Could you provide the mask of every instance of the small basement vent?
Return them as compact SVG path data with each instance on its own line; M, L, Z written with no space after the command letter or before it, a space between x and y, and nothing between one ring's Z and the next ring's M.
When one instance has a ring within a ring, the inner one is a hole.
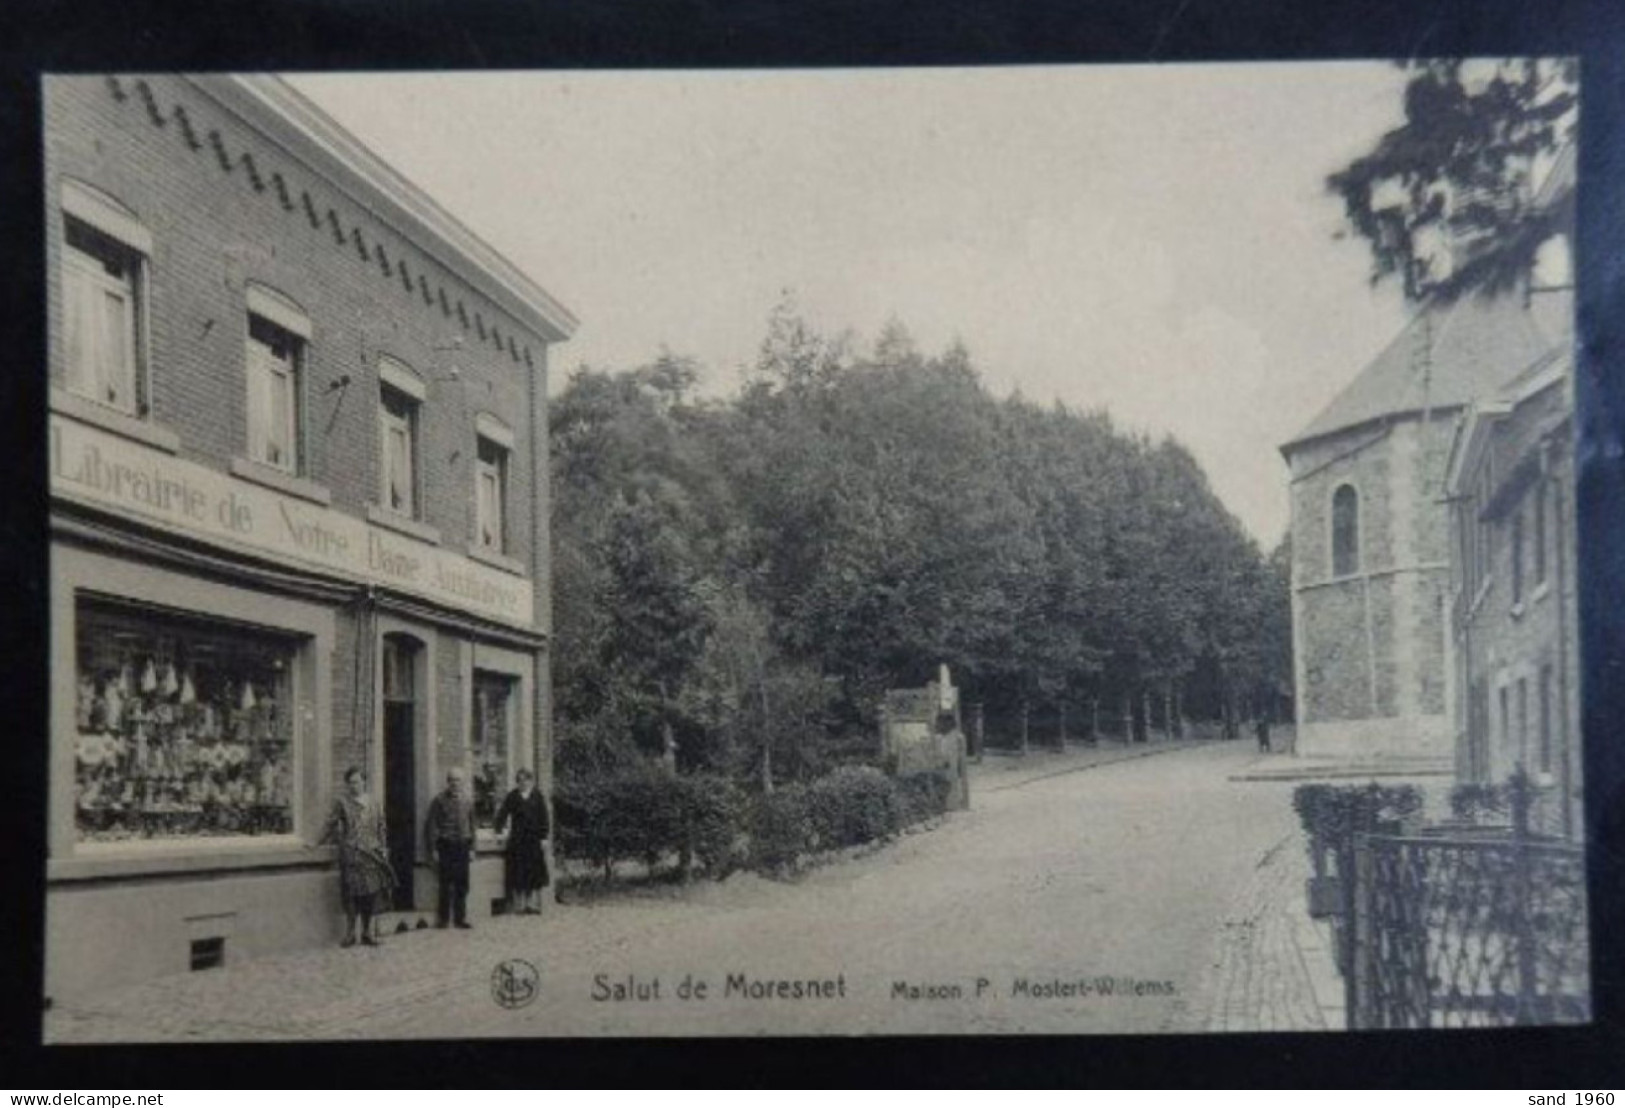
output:
M225 959L225 937L214 936L205 938L195 939L190 942L190 967L192 971L206 970L223 966Z

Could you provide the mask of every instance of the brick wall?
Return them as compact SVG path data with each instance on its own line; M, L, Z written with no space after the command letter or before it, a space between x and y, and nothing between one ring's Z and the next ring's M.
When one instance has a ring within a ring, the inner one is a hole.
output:
M1570 828L1577 834L1581 824L1582 757L1578 686L1576 573L1571 446L1564 426L1551 450L1553 465L1546 478L1549 499L1546 529L1540 536L1546 545L1546 578L1544 586L1536 582L1533 551L1535 486L1531 485L1497 517L1490 530L1490 581L1458 638L1464 682L1483 681L1489 690L1490 713L1487 721L1488 779L1502 781L1521 760L1533 774L1538 768L1540 736L1540 686L1542 667L1552 667L1551 737L1555 791L1548 805L1561 823L1563 792L1567 792ZM1562 415L1566 399L1560 387L1527 401L1497 428L1491 449L1498 476L1503 479ZM1511 594L1511 517L1522 512L1525 529L1524 590L1521 604L1514 604ZM1516 689L1521 679L1528 691L1527 729L1520 734ZM1500 689L1507 688L1511 719L1503 723L1500 706ZM1465 770L1465 750L1457 760Z
M302 306L315 331L306 351L304 476L331 491L333 508L359 517L378 499L380 452L377 412L379 355L388 353L428 381L428 395L419 412L421 519L439 530L443 547L465 553L473 535L474 414L490 412L515 432L509 467L507 555L534 569L537 627L548 626L547 449L532 449L529 427L546 427L546 343L307 166L176 76L139 78L53 77L44 82L50 380L59 384L65 376L59 267L64 225L56 210L64 178L73 178L107 193L133 211L155 240L146 269L150 420L179 434L181 455L221 470L246 453L245 288L250 281L268 285ZM333 788L348 765L365 765L377 721L357 692L357 629L353 613L342 612L330 660ZM468 711L459 668L466 637L442 631L435 652L436 757L439 767L463 760ZM544 700L537 739L547 742ZM345 375L350 384L330 390Z
M544 372L543 341L259 133L216 108L211 100L178 77L153 76L115 86L101 77L54 77L45 81L48 298L52 326L48 373L56 383L64 376L58 268L63 222L53 214L63 177L74 177L109 194L133 210L156 240L148 271L152 419L180 434L183 455L222 468L246 450L244 363L245 283L268 284L301 305L314 323L305 372L305 475L331 490L334 507L357 515L378 498L377 359L382 352L398 358L431 382L421 417L422 516L454 551L467 547L472 531L474 412L489 411L514 429L517 446L509 468L509 556L530 560L533 464L527 427L528 375ZM328 391L345 374L350 385Z

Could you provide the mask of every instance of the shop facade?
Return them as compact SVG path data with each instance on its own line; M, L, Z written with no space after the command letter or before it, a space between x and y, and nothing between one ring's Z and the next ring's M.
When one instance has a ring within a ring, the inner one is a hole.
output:
M421 839L424 813L452 767L469 772L482 829L469 903L475 920L494 912L502 894L499 845L488 829L496 805L522 766L549 785L546 350L574 330L571 314L284 84L268 77L54 77L45 82L51 563L51 707L45 994L56 997L337 939L341 925L333 849L319 840L342 774L358 765L386 816L398 909L432 915L436 889Z

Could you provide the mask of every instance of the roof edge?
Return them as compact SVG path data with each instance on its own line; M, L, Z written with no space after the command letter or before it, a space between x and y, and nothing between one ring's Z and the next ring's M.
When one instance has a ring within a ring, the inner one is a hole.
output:
M1291 453L1309 444L1322 440L1363 430L1380 424L1389 423L1428 413L1430 420L1433 416L1460 412L1469 405L1462 402L1432 404L1425 408L1420 406L1387 411L1358 422L1338 426L1318 433L1299 436L1276 447L1285 459L1290 460Z
M549 342L568 340L580 323L572 312L419 188L367 147L319 107L277 75L263 74L183 74L183 79L221 106L261 130L368 210L418 245L439 247L428 252Z

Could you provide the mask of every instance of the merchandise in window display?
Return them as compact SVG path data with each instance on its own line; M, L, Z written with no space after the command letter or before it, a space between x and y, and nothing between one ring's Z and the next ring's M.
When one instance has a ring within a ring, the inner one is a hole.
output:
M140 839L283 834L292 832L292 720L285 704L290 653L229 646L210 636L160 636L122 630L97 619L80 619L81 660L76 693L76 824L80 841L99 842Z
M509 723L509 707L512 690L512 680L477 672L475 676L473 703L473 807L476 825L482 828L492 827L498 806L511 785L508 779Z

